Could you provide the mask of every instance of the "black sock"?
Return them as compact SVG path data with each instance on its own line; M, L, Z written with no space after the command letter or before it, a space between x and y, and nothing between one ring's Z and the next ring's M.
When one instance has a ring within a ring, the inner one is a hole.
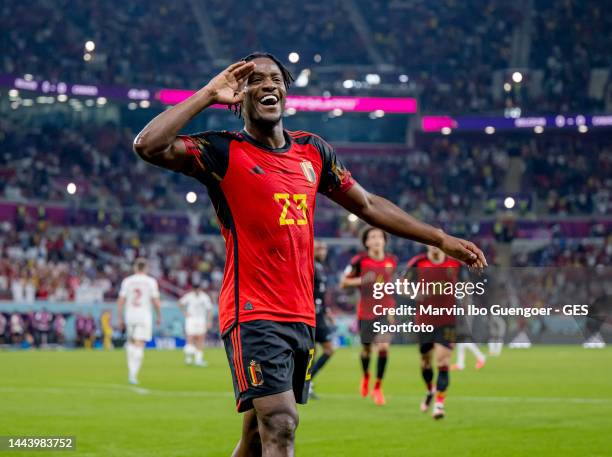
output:
M382 380L384 376L385 369L387 364L388 356L387 350L383 350L378 353L377 366L377 378L378 380Z
M429 368L422 368L422 376L427 386L427 390L430 392L432 391L432 387L433 387L432 383L433 379L433 370L430 366Z
M438 372L437 383L436 388L438 393L443 393L448 389L449 383L449 377L448 366L438 366Z
M330 356L324 352L316 361L311 371L311 376L314 377L319 370L323 367L325 363L329 360Z
M361 357L362 371L363 369L364 376L369 376L369 372L370 356L368 355L366 356L362 354Z

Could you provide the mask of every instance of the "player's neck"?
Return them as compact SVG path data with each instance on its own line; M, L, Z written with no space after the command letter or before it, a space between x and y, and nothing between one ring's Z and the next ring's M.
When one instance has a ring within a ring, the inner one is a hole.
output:
M369 250L368 253L369 257L370 257L375 260L381 260L383 259L385 255L384 250L383 251L373 250Z
M279 122L270 127L260 125L250 122L245 119L245 124L244 129L246 133L258 142L273 149L281 148L285 146L286 140L284 135L282 122Z
M439 265L437 264L442 264L444 262L445 258L437 258L429 257L428 255L428 259L434 264Z

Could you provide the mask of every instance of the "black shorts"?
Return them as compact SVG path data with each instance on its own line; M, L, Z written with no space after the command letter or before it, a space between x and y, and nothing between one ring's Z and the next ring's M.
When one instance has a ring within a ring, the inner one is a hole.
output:
M439 344L453 350L456 340L456 326L454 325L435 326L433 332L419 332L418 339L420 347L420 353L424 354L433 349L435 343Z
M384 324L388 324L388 318L385 314L381 316L378 316L373 319L359 319L359 327L361 343L364 344L369 344L375 342L379 334L376 331L374 325L376 323Z
M314 355L314 328L302 323L290 322L286 323L264 320L256 320L239 324L223 336L223 340L231 371L238 412L244 412L253 408L253 399L283 392L293 390L296 402L302 404L307 403L311 374L310 372Z
M320 344L332 341L332 330L329 326L325 317L325 313L317 313L316 316L315 342Z

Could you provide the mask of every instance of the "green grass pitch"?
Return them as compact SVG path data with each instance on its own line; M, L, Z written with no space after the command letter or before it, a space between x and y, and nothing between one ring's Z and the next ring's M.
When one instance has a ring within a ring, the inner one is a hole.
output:
M560 346L538 347L527 350L505 350L500 358L492 358L481 372L473 371L473 360L464 372L451 374L451 384L447 401L447 418L437 422L417 409L423 389L415 346L396 346L391 349L385 389L388 405L377 408L372 401L358 397L359 371L357 348L339 350L316 379L316 388L321 399L300 408L301 421L297 432L296 451L297 456L441 456L446 457L495 456L612 456L612 349L586 350L579 347ZM127 386L124 351L58 351L0 352L0 435L76 435L78 449L73 452L0 452L0 456L54 455L139 457L174 456L229 456L239 436L241 417L235 410L227 361L222 349L211 349L206 352L209 368L186 367L180 351L146 351L138 389Z

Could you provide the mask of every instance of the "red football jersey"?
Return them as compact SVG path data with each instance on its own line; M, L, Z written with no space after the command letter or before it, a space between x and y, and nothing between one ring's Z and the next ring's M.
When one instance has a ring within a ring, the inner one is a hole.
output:
M382 260L376 260L372 258L366 253L360 253L352 258L350 264L347 268L348 272L347 277L362 277L362 283L360 289L360 299L358 304L357 315L359 319L366 320L370 320L378 317L373 310L375 305L381 305L385 308L390 308L395 307L395 300L393 296L386 295L381 299L375 299L373 296L373 283L392 282L397 268L397 258L392 255L386 254Z
M226 244L226 261L223 281L219 299L219 314L221 330L225 332L237 323L261 319L284 322L301 322L315 326L315 314L313 298L314 255L313 250L313 220L317 191L327 194L335 190L346 191L355 183L350 174L339 162L332 147L318 136L305 132L284 132L286 144L283 148L272 149L260 143L245 132L224 132L209 132L181 137L193 159L180 171L197 179L207 186Z
M425 254L421 254L414 257L408 261L407 266L409 273L411 268L416 268L416 275L412 275L411 281L418 282L422 280L426 283L451 283L454 285L458 281L461 264L459 261L447 256L443 262L437 264L430 261ZM435 308L439 308L452 309L456 303L456 297L452 294L430 294L428 295L420 295L417 299L417 312L415 316L415 323L438 326L449 325L454 325L457 318L453 315L447 315L435 316L427 314L420 314L419 305L431 305Z

